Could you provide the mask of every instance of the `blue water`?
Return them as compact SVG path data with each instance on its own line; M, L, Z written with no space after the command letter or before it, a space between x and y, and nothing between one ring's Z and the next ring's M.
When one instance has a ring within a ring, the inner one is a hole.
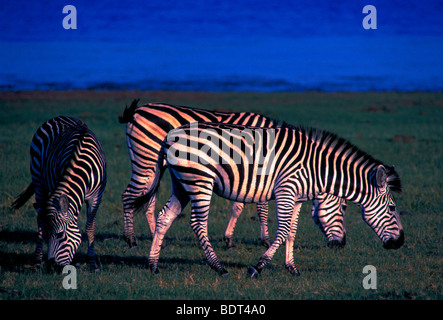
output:
M323 1L227 1L200 0L184 1L55 1L14 0L0 3L0 90L49 89L108 89L242 91L294 91L317 90L327 91L410 90L443 91L443 1L389 1L367 0ZM377 30L364 30L362 8L369 3L377 8ZM66 15L61 11L67 3L77 8L77 30L64 30L62 23Z

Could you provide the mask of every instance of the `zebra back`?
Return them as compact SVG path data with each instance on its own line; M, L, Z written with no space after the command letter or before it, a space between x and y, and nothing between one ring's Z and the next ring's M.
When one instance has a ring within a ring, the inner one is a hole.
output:
M72 194L70 203L75 203L75 211L79 210L84 199L106 183L106 162L104 153L100 143L95 135L88 128L84 122L70 117L60 116L45 122L36 132L32 140L30 149L31 157L31 171L33 183L38 190L43 190L49 195L59 188L68 195ZM39 199L45 201L50 199Z
M229 112L211 111L203 109L178 106L162 103L151 103L144 105L137 106L138 100L134 100L129 107L126 107L123 113L119 118L119 123L127 123L127 128L126 133L133 174L130 185L128 186L127 193L138 196L126 196L126 202L125 207L130 211L139 209L143 204L148 205L149 199L156 192L162 169L165 165L160 156L162 144L170 131L181 126L191 123L204 123L208 122L213 123L228 123L255 126L272 127L277 123L274 120L262 115L250 112ZM143 194L138 188L146 191L146 187L143 182L149 178L150 179L148 192Z

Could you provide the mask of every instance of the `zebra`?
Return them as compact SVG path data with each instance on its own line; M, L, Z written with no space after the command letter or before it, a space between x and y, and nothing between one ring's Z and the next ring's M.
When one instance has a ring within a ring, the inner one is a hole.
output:
M217 122L262 127L272 127L276 125L276 121L256 113L246 112L239 112L235 113L206 110L162 103L154 103L138 106L139 99L135 99L119 118L119 123L126 123L126 136L132 170L132 175L129 183L122 194L124 217L124 238L130 248L137 246L133 225L134 202L144 199L145 203L144 207L147 220L153 235L155 231L155 219L154 215L156 198L156 192L152 192L153 188L153 182L157 177L161 178L167 165L157 163L163 140L171 130L180 126L194 122ZM345 207L341 204L345 201L330 195L326 208L323 204L325 196L320 195L314 202L314 206L311 212L314 219L327 238L329 247L342 247L345 242L344 214ZM235 201L231 210L231 216L225 232L224 239L228 248L234 247L233 240L234 226L245 204ZM260 237L263 245L269 248L270 240L267 225L268 203L257 203L257 208L261 229ZM333 219L320 219L321 216L326 217L333 216ZM330 230L334 230L334 234L329 234ZM322 224L328 222L328 227ZM341 234L337 231L341 229Z
M286 240L285 267L294 275L299 275L293 256L293 245L301 203L313 199L320 193L330 194L358 204L362 209L362 218L377 234L386 249L397 249L404 244L404 233L392 192L401 192L400 177L393 167L389 167L335 134L317 129L293 126L285 123L276 128L258 128L225 124L201 123L197 129L189 124L173 130L164 141L159 161L166 161L171 174L172 194L158 215L155 231L148 259L152 273L158 273L158 263L161 245L166 232L187 203L191 203L190 224L204 251L210 267L223 276L229 275L227 270L221 265L208 238L207 225L212 193L231 200L241 202L259 202L276 201L278 226L275 239L256 265L247 267L250 278L256 278L270 261L281 244ZM135 204L136 208L142 206L141 202Z
M48 241L48 266L65 266L71 263L74 255L81 242L81 234L78 224L78 216L84 201L87 206L87 214L86 231L88 239L88 259L91 268L98 271L94 246L94 240L96 215L106 186L106 164L105 155L101 145L94 133L80 120L70 117L58 116L43 123L37 130L32 139L30 150L30 169L32 177L32 181L24 192L18 195L11 207L16 210L25 204L35 192L35 200L34 207L37 213L38 235L35 256L37 266L41 264L43 259L43 240Z

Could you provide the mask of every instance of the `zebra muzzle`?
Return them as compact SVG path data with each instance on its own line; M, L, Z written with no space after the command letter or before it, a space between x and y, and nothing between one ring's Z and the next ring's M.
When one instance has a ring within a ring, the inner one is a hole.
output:
M399 249L404 243L404 231L402 230L400 230L400 234L398 238L391 238L384 242L383 247L386 249Z
M345 247L346 243L346 236L345 234L343 238L339 240L340 239L334 239L327 242L327 246L332 249L341 249Z
M54 258L52 258L48 260L46 265L48 274L49 273L61 273L63 266L57 263Z

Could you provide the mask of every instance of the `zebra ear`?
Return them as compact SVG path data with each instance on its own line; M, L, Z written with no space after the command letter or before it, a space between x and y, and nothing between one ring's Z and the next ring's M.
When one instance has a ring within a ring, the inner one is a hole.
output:
M64 194L62 194L59 199L59 204L61 212L66 215L68 212L69 205L69 201L68 197Z
M379 165L376 170L376 183L377 187L382 188L386 187L387 183L387 176L385 168L381 165Z

